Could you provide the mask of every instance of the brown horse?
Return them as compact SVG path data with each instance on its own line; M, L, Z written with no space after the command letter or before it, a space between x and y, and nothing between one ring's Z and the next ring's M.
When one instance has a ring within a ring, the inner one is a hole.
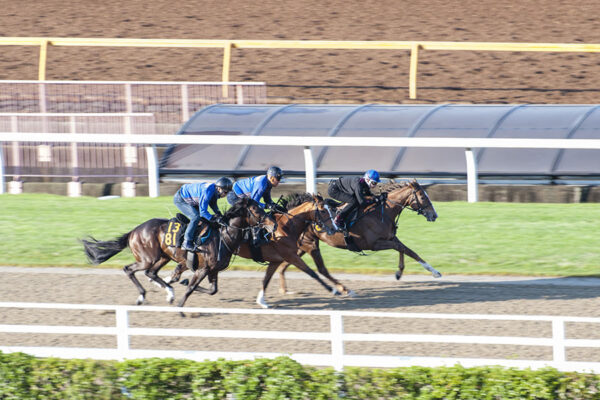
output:
M262 308L268 308L264 295L273 274L282 263L295 266L316 280L327 290L334 294L353 295L353 293L333 277L329 273L325 267L318 247L313 251L308 251L317 265L319 272L333 283L334 289L323 281L302 259L299 254L298 245L309 226L318 226L323 229L324 221L329 218L323 199L320 195L313 195L306 193L292 195L287 206L288 212L280 214L276 214L277 226L274 236L274 240L268 242L260 247L262 258L269 263L263 280L262 288L257 297L256 301ZM245 242L240 245L238 255L245 258L252 259L252 252L249 244ZM179 263L171 277L166 279L169 283L179 280L182 272L187 269L185 265Z
M382 194L378 197L379 201L366 207L364 211L350 228L348 233L351 239L359 249L375 251L393 249L399 252L399 264L395 279L400 280L405 267L404 260L404 253L417 261L436 278L441 277L441 273L420 257L412 250L406 246L396 237L397 225L397 220L404 209L409 209L423 216L430 222L437 220L437 214L426 192L415 179L404 184L394 183L383 185L380 190ZM319 270L326 269L318 260L322 263L319 247L319 241L322 241L333 247L344 249L349 248L342 232L332 233L326 229L320 229L319 226L310 225L305 233L301 238L302 242L299 245L299 256L310 252ZM278 268L280 276L280 292L286 293L285 272L290 263L284 262ZM329 206L330 218L334 216Z
M145 271L146 276L158 284L167 291L167 302L172 303L174 299L173 288L158 275L158 271L171 260L185 265L187 252L175 247L170 247L163 243L169 220L165 219L151 219L138 226L131 231L113 240L105 241L99 241L91 237L81 241L89 261L95 265L102 263L118 253L126 247L130 248L137 262L124 266L124 271L134 284L140 293L136 303L141 305L145 300L146 291L135 276L137 271ZM272 233L276 227L276 222L271 216L267 215L256 201L244 198L240 200L226 212L223 219L225 224L219 227L218 234L212 235L208 241L199 248L197 253L199 266L196 270L188 289L177 306L182 307L189 296L195 289L212 295L217 292L217 273L228 266L232 253L236 251L242 239L244 231L252 226L263 227ZM208 275L212 285L211 289L198 288L199 283Z

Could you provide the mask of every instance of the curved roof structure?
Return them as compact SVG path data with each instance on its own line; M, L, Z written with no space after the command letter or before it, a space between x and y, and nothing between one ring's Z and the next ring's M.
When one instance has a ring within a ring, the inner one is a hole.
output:
M177 134L192 135L230 135L376 137L537 138L600 138L600 105L457 105L453 104L431 105L326 105L301 104L281 105L230 105L219 104L206 107L196 112ZM434 148L312 147L318 175L356 174L372 168L388 176L416 175L421 176L466 176L465 156L463 149ZM278 165L289 175L304 175L303 149L298 147L273 146L175 145L167 150L161 162L161 174L194 173L225 173L233 175L244 175L264 172L269 165ZM499 176L600 176L600 150L507 149L476 149L477 168L480 175Z

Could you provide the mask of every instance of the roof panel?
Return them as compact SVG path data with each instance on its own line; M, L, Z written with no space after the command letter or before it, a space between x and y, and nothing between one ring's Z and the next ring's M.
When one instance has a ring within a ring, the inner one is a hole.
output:
M178 134L210 134L298 136L379 137L473 137L516 138L600 138L600 106L592 105L383 105L319 105L307 104L285 105L221 105L208 106L197 112ZM312 148L319 172L337 174L358 173L373 167L385 174L429 173L441 175L467 173L463 149L425 148L375 148L364 146L350 148L346 147ZM246 171L260 171L275 163L285 170L304 173L303 149L289 146L202 146L176 145L167 150L161 164L161 173L176 173L183 170L203 172L210 171L228 171L242 174ZM546 175L565 174L600 175L600 151L583 150L511 149L475 149L479 172L483 174L517 174Z

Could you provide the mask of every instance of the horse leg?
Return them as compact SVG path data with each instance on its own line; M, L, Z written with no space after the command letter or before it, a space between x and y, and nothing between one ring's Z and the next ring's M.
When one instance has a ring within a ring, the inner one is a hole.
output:
M333 288L325 282L303 261L301 257L294 253L286 256L285 261L295 266L307 274L311 277L316 280L328 291L335 295L339 295L340 293L337 288Z
M167 283L158 275L158 271L165 265L171 260L171 259L163 257L155 263L150 268L145 271L145 274L150 280L152 282L159 285L160 287L165 289L167 293L167 297L166 298L167 302L171 304L175 299L174 292L172 286Z
M182 298L178 304L178 307L183 307L187 299L195 290L198 286L201 281L205 278L209 271L208 268L203 268L195 271L194 275L192 277L185 293Z
M178 263L171 276L164 279L165 282L171 284L169 283L174 283L178 282L181 277L182 273L186 270L187 270L187 266L184 264Z
M317 247L310 250L309 253L316 265L319 273L327 278L331 282L335 285L336 289L339 293L353 297L355 296L355 293L351 290L348 289L330 274L325 265L322 256L318 247Z
M216 294L218 291L218 273L215 271L211 271L208 275L209 281L211 284L210 290L199 286L195 287L195 291L212 295Z
M285 272L289 266L290 264L285 261L281 263L277 269L277 271L279 275L279 293L283 295L288 294L293 294L293 292L289 292L287 289L286 285Z
M418 262L427 270L432 273L432 277L438 278L442 276L442 274L434 268L417 254L412 250L403 244L397 237L392 240L379 240L374 243L373 250L376 251L382 250L393 249L397 251L402 254L403 253L412 258ZM400 280L404 267L404 263L402 258L401 260L401 265L399 265L400 270L396 274L396 278Z
M145 270L149 267L146 263L136 262L134 263L124 266L123 270L134 284L138 290L140 294L136 302L136 305L140 305L145 302L145 297L146 291L139 281L135 276L136 271Z
M281 263L275 262L270 262L267 268L265 275L263 279L263 283L262 288L256 298L256 303L263 308L269 308L269 306L265 300L265 292L270 281L274 273L278 268L278 267L286 264L288 265L290 264L285 262Z

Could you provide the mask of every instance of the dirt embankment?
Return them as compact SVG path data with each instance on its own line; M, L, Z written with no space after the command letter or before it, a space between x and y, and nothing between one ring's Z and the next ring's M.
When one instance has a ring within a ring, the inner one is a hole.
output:
M598 0L577 3L537 0L525 2L499 2L490 0L442 1L411 1L373 0L359 1L273 0L253 2L233 0L225 2L210 0L200 2L187 0L127 1L108 0L101 2L86 0L75 2L25 0L6 2L0 15L0 35L31 37L87 37L132 38L332 40L462 41L573 43L600 43L600 19L596 15L600 5ZM591 53L420 51L417 102L518 103L598 103L600 84L600 55ZM230 80L235 81L263 81L268 83L269 102L416 102L408 100L409 53L405 51L281 50L233 49ZM50 47L48 57L47 78L53 80L142 80L217 81L221 79L222 49L166 49ZM0 56L0 79L37 79L38 47L7 46Z

